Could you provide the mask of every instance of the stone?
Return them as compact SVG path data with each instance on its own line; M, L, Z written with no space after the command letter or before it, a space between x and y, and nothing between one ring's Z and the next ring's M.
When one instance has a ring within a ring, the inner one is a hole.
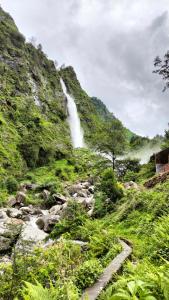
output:
M82 190L83 191L80 191L76 194L80 197L84 197L83 198L87 197L87 195L86 191Z
M22 219L25 223L26 222L30 221L30 216L28 215L24 215L23 217L22 215Z
M59 194L53 194L52 197L56 202L56 203L63 204L67 202L66 196L65 198L63 195Z
M124 184L124 188L127 189L137 189L138 191L139 187L138 184L132 181L129 182L125 183Z
M71 196L75 195L74 194L79 192L82 188L82 184L80 183L76 184L75 184L70 187L68 188L70 189L68 189Z
M22 215L22 211L15 208L11 208L7 210L7 216L11 218L21 218L23 214Z
M5 211L4 210L0 210L0 221L3 221L7 219L8 217Z
M52 229L57 222L59 222L60 218L60 216L58 215L49 215L41 217L36 221L36 223L38 227L38 228L42 230L42 229L46 232L51 232Z
M94 207L92 207L87 213L90 218L92 216L94 211Z
M22 214L32 214L32 209L28 206L24 207L22 207L21 206L20 211L22 211Z
M44 229L45 223L45 218L43 217L41 217L37 219L36 223L39 229L42 229L40 230Z
M42 196L44 200L48 200L50 195L50 192L48 190L44 189L42 193Z
M83 182L82 184L83 188L89 189L88 188L90 187L90 183L87 181L88 182Z
M31 183L29 184L27 184L25 185L27 190L34 190L34 191L39 188L39 185Z
M90 186L88 189L88 191L92 194L94 194L94 186Z
M51 231L56 223L58 223L60 219L60 216L58 215L50 215L52 216L47 216L45 222L44 231L47 232L51 232Z
M35 208L34 210L33 208L32 215L43 215L43 213L41 209L39 208Z
M94 202L93 197L89 197L91 198L85 198L84 203L83 203L86 209L87 208L91 208L91 206L92 206Z
M24 203L26 199L26 194L24 192L20 191L18 193L17 191L16 199L16 203Z
M11 249L11 239L3 236L0 236L0 253L6 252L7 251Z
M8 205L13 207L13 205L14 207L17 202L15 197L14 196L10 196L8 199Z
M52 206L49 211L49 213L54 215L58 214L62 207L61 205L54 205L56 206Z

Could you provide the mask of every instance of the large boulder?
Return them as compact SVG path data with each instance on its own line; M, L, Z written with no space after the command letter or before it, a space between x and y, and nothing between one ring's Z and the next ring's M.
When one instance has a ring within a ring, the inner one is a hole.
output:
M49 191L45 189L44 189L42 193L42 196L45 201L47 201L49 199L50 195L50 191Z
M4 253L10 250L11 248L11 239L3 236L0 236L0 253Z
M56 203L61 205L67 202L69 200L67 198L60 194L53 194L52 197L53 199Z
M55 205L51 207L49 211L50 214L54 215L58 215L62 208L62 205Z
M22 211L15 208L9 208L6 213L7 213L7 216L11 218L16 218L21 219L23 214Z
M20 210L22 213L22 214L27 215L28 214L32 214L33 209L32 208L28 206L23 206L25 207L21 207Z
M20 204L25 202L26 198L26 194L23 192L22 191L18 191L16 197L16 203Z
M16 205L17 201L15 197L14 196L10 196L8 199L8 205L13 207L14 206Z
M51 215L47 217L46 220L44 228L45 233L46 232L51 232L55 224L59 222L60 218L60 216L58 215Z
M42 229L46 232L51 232L51 231L56 223L58 223L60 219L60 216L58 215L48 215L41 217L37 219L36 223L38 227L38 228L42 230Z

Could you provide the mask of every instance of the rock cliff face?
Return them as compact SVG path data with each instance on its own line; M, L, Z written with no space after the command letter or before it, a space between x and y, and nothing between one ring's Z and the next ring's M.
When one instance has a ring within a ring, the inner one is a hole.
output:
M41 44L35 47L30 43L26 43L24 36L18 30L11 16L5 12L0 7L0 175L9 175L7 174L18 175L24 173L27 168L32 168L42 166L55 159L58 159L66 155L71 149L71 144L70 131L67 120L67 106L60 82L60 77L62 77L66 85L69 92L74 96L84 132L85 142L89 147L92 143L93 134L106 118L115 118L108 111L101 101L96 101L96 98L90 98L82 88L72 67L67 67L63 69L57 70L54 63L43 53Z

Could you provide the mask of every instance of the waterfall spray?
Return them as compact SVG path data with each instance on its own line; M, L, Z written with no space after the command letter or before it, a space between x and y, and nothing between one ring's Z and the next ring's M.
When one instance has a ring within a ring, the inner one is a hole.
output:
M78 115L77 108L74 99L71 95L68 94L67 89L63 80L61 78L60 81L62 88L63 92L65 95L67 99L68 117L68 122L70 127L72 143L74 148L79 148L84 147L84 144L83 131L80 124L80 119Z

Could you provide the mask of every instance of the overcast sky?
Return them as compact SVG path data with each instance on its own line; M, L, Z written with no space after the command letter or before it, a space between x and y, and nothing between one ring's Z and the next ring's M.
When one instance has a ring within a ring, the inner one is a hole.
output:
M3 8L11 14L20 30L28 39L33 36L37 38L37 41L43 45L44 52L51 58L57 60L60 64L73 65L83 88L87 91L90 96L96 96L101 99L114 114L129 128L139 134L152 136L158 133L163 133L168 126L169 118L169 91L162 93L164 83L158 75L152 74L153 66L153 61L156 55L163 55L169 48L169 0L50 0L0 0Z

